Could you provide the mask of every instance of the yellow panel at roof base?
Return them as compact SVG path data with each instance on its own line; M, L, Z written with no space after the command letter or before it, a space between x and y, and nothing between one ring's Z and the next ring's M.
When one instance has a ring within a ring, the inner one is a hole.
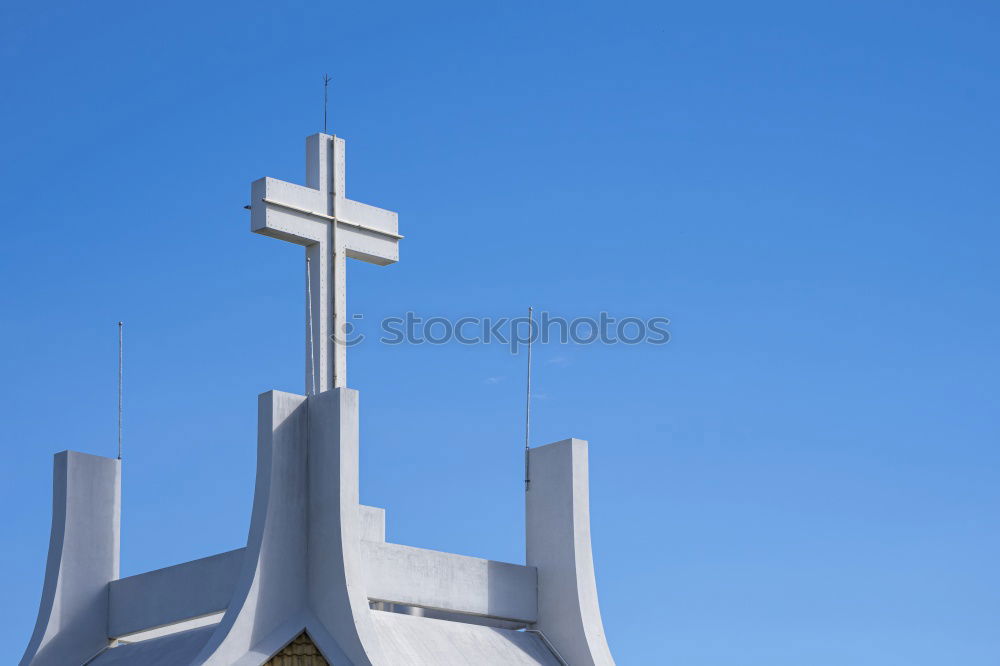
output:
M267 662L264 666L330 666L307 634L303 632Z

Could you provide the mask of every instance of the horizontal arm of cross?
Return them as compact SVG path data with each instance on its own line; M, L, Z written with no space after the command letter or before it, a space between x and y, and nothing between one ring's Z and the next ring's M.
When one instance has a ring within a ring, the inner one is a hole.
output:
M268 198L262 198L264 204L303 214L312 217L329 221L337 221L338 224L373 233L373 234L397 240L405 237L384 229L390 225L384 224L377 226L350 221L342 218L324 214L279 201ZM373 209L378 213L386 213L395 217L395 213L347 200L340 200L344 203L353 204Z
M383 265L398 262L398 241L404 237L398 234L398 218L397 213L337 196L335 203L336 216L324 213L327 207L324 194L318 190L264 177L252 184L251 227L254 232L302 245L312 245L326 238L326 224L337 223L339 230L338 236L348 256L368 262Z
M271 178L263 178L254 182L251 187L251 228L253 232L305 246L311 245L322 241L326 238L326 223L307 211L323 210L325 206L322 193L314 189L289 183ZM288 205L283 207L270 204L269 201L280 202Z
M402 240L403 236L398 234L398 216L395 212L344 198L338 198L336 215L339 223Z

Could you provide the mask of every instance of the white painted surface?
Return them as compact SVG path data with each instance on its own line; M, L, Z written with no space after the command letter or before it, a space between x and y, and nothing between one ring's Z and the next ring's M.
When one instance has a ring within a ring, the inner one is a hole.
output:
M527 563L538 570L538 621L535 627L543 632L562 656L573 666L614 666L605 636L598 601L591 545L589 503L589 478L587 442L579 439L569 439L530 450L530 488L527 493L526 514Z
M385 509L369 506L361 505L359 514L361 529L361 539L369 541L385 542L386 537L386 526Z
M65 450L54 457L52 522L47 565L39 611L34 631L20 664L24 666L63 666L83 663L108 644L108 584L119 576L121 473L120 461Z
M109 635L114 638L145 631L165 625L174 624L190 618L200 618L226 609L230 604L240 574L245 548L232 551L113 581L110 586L109 615ZM385 541L385 509L361 505L359 511L362 540ZM176 628L171 633L181 630Z
M311 398L273 391L260 396L258 475L251 526L241 576L227 612L211 638L191 664L219 666L259 666L305 628L330 663L357 666L384 664L368 609L360 567L361 510L357 500L358 469L357 392L347 389L335 389Z
M537 636L523 632L379 611L371 611L386 657L385 664L389 666L560 666L559 662Z
M529 624L537 621L537 577L535 568L388 543L364 542L362 547L365 582L369 599L510 620Z
M309 605L319 622L328 629L353 666L367 666L387 663L383 657L369 608L361 559L361 528L359 514L359 397L357 391L341 388L309 397L309 571Z
M117 637L224 610L229 606L241 570L244 548L121 579L110 584L109 636Z

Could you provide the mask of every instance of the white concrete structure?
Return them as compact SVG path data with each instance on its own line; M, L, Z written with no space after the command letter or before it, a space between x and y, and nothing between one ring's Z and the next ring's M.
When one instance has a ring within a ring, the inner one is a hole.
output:
M527 564L537 569L538 579L538 619L534 626L549 638L567 661L575 666L597 666L614 663L604 634L598 602L590 535L589 482L587 442L577 439L569 439L529 451L531 476L530 490L527 494L526 531Z
M52 522L48 556L40 606L35 628L21 663L39 666L63 666L70 663L82 664L106 647L111 631L109 625L109 584L119 577L121 477L120 461L67 451L55 455L54 468Z
M256 181L251 186L251 228L254 232L305 246L310 278L307 288L306 373L306 392L315 393L346 386L346 256L383 266L398 261L398 221L396 213L346 199L346 147L343 139L325 134L314 134L306 140L306 187L267 178Z
M591 552L586 441L566 440L530 451L531 482L526 505L527 563L505 563L387 543L384 509L359 505L359 393L343 386L343 346L324 343L311 351L323 363L307 363L307 380L315 375L318 392L305 396L273 391L259 395L257 473L250 531L244 548L123 579L119 578L120 461L69 452L56 454L52 535L38 619L20 666L261 666L305 632L326 663L336 666L613 666L599 612ZM253 184L253 230L306 245L311 264L324 267L313 293L313 309L322 315L313 332L323 340L343 310L343 298L329 295L343 286L343 256L355 256L383 263L396 260L396 215L343 199L343 141L323 134L308 139L311 189L264 179Z

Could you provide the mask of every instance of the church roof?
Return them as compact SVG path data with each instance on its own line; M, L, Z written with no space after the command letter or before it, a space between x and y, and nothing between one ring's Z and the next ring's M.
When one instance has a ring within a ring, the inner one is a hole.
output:
M470 664L503 664L507 666L560 666L560 662L537 635L527 632L372 610L372 614L387 663L411 666L466 666ZM214 625L136 643L124 644L105 651L86 666L173 666L190 663L205 644L215 629ZM267 665L283 666L284 661L277 661L286 651L297 656L319 654L312 642L300 643L301 636L270 661ZM296 646L304 649L288 651ZM315 664L326 664L325 660Z

